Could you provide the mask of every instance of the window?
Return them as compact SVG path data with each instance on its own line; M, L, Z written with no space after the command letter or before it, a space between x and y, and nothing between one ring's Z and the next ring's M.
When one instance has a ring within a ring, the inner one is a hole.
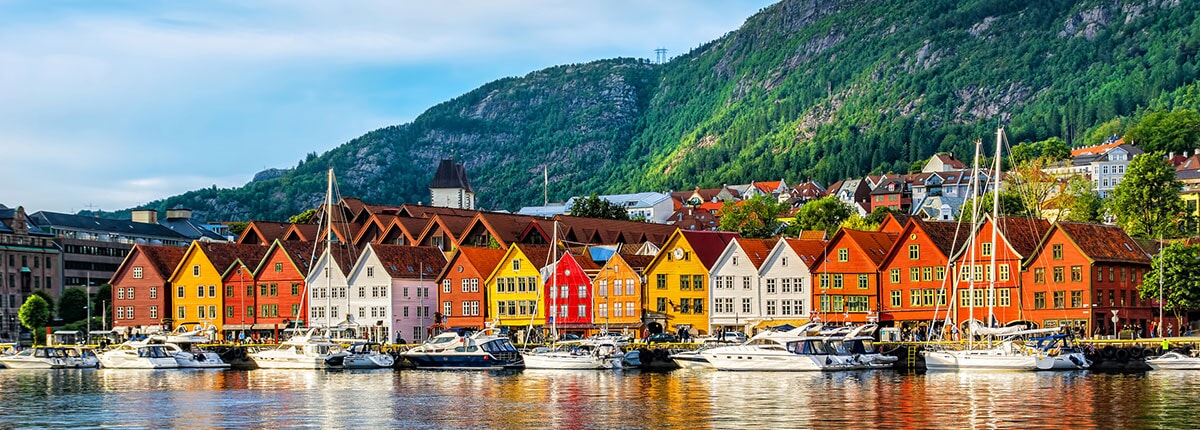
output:
M185 307L180 305L177 309L177 319L181 320L186 319L186 314Z
M588 296L587 291L588 289L586 285L579 285L578 288L578 296L576 297L583 298L587 298Z
M667 299L662 297L658 297L656 301L656 311L659 312L666 312L667 304Z
M470 306L471 302L465 301L463 302L462 303L462 315L466 316L473 315L470 311Z
M512 270L515 272L520 270L520 260L513 260L512 263Z
M1034 283L1045 283L1045 268L1034 268Z
M841 262L847 262L848 260L848 248L838 248L837 252L838 254L838 261Z
M152 299L157 299L157 288L155 287L150 287L149 292L149 298Z
M1046 292L1034 292L1034 309L1046 309Z
M577 318L583 318L587 316L586 311L587 313L586 305L577 305Z
M197 297L201 298L205 297L205 286L198 286L197 289Z
M200 275L200 266L198 265L193 265L192 270L194 278L195 277L199 277Z
M233 306L226 306L225 311L225 315L226 319L234 317L234 313L235 307Z
M158 307L156 306L150 306L149 309L149 318L152 319L158 319Z
M867 312L869 307L869 298L866 296L846 296L846 312Z
M771 294L775 294L777 290L776 291L777 285L777 280L773 278L767 278L765 284L766 282L766 293Z
M895 284L900 284L900 268L894 268L889 271L890 279L890 283Z
M1083 290L1075 290L1071 292L1071 308L1078 308L1082 307L1082 296Z
M203 306L197 306L197 310L198 318L201 319L206 319L206 308Z
M603 303L601 303L597 305L597 317L602 318L607 318L608 316L607 304ZM619 307L616 308L619 309Z
M225 288L225 297L233 297L234 293L234 289L232 285L226 285Z
M908 247L908 255L910 260L916 260L920 258L919 244L910 244Z
M600 280L598 283L598 293L599 297L606 297L608 296L607 291L608 287L607 284L607 280Z
M1053 302L1054 308L1059 309L1065 308L1066 304L1065 301L1065 291L1053 291Z
M274 268L275 272L279 273L283 271L283 263L281 262L276 262L274 266Z
M370 266L366 268L366 271L367 277L373 277L374 275L374 267L372 266Z
M692 275L693 280L692 285L693 289L698 291L704 289L704 275Z
M452 304L453 303L449 301L445 301L443 304L443 313L445 317L447 317L451 316Z
M750 314L752 311L752 300L749 298L742 298L742 313Z
M252 285L247 285L246 288L246 297L253 297L254 295L254 286ZM314 292L314 297L316 297L318 293ZM321 289L322 292L325 289Z
M1011 306L1011 296L1010 289L1005 288L1005 289L998 289L999 301L998 306L1006 307Z
M618 279L613 281L612 295L617 296L622 295L623 287L623 280Z
M944 280L945 278L945 267L939 266L934 268L935 278L935 280Z
M982 256L987 257L991 256L993 252L993 243L989 242L985 242L981 244L981 252Z
M656 274L656 289L667 289L667 274Z
M901 291L897 290L890 291L890 302L892 308L897 308L901 307Z
M746 276L744 277L743 278L743 289L746 290L751 290L752 288L752 284L751 277L747 276Z
M259 296L263 297L267 297L268 295L268 286L265 284L261 284L257 287L259 287Z
M864 274L860 274L858 277L858 289L869 289L869 275Z
M124 288L118 288L117 291L117 299L124 299L125 297L124 290L125 292Z
M1115 272L1114 267L1109 266L1111 267L1108 267L1108 280L1111 282L1115 280L1114 273Z
M910 301L910 306L915 307L921 306L921 290L914 289L909 291Z
M561 293L560 297L565 299L570 297L569 296L569 287L564 285L565 286L560 287Z
M827 289L829 286L830 282L829 275L827 274L821 274L819 277L820 286L822 290Z
M1064 274L1064 266L1057 266L1053 268L1053 282L1057 283L1061 283L1065 281Z
M833 288L836 289L842 289L843 287L843 275L841 274L837 274L833 275Z
M704 299L693 299L693 313L700 314L704 313ZM682 299L685 301L687 299Z
M143 277L143 267L139 266L137 266L133 268L132 275L134 279L142 279Z
M777 304L777 300L768 300L766 303L766 315L776 315Z
M690 290L691 288L690 283L691 277L688 275L680 275L679 286L680 284L679 290Z
M451 285L452 283L450 279L444 279L442 282L442 293L451 293ZM466 290L466 280L463 280L463 287L464 293Z
M922 280L927 282L932 281L933 277L933 268L930 266L922 267Z
M1071 266L1071 282L1082 282L1082 266Z
M472 278L471 281L471 292L479 292L479 279L477 278Z
M1052 247L1052 258L1055 260L1063 260L1063 244L1053 244Z
M910 267L909 269L910 281L914 282L918 282L920 279L920 271L919 267Z

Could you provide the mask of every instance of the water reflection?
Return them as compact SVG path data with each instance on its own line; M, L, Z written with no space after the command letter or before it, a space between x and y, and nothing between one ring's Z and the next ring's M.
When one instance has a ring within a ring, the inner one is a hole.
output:
M230 371L35 370L0 370L0 428L86 427L105 426L223 428L289 427L488 428L820 428L839 427L950 428L1038 427L1067 428L1194 427L1193 413L1199 406L1200 372L1155 372L1139 375L1097 375L1080 372L998 373L936 373L909 375L879 371L832 373L775 373L684 370L667 373L529 370L522 372L387 371L337 372L283 370Z

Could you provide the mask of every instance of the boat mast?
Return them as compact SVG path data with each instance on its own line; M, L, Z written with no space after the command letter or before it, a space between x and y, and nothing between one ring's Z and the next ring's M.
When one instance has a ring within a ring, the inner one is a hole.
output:
M968 347L972 347L975 334L973 329L974 325L974 294L975 290L974 283L976 268L976 252L977 232L976 227L979 221L979 211L982 207L979 201L979 173L980 155L982 142L977 140L973 162L971 185L972 193L972 212L970 244L968 265L967 263L966 267L968 275L968 328L973 328L968 336Z
M324 206L326 222L326 233L325 237L326 245L325 250L326 264L325 268L326 282L326 327L332 327L331 321L332 317L332 299L333 293L330 268L334 264L331 251L333 239L333 215L332 202L334 175L332 167L328 170L327 177L327 191Z
M996 134L996 144L994 156L994 163L993 174L991 180L993 184L993 196L991 246L992 248L990 262L989 285L987 298L988 310L988 324L991 325L994 318L994 306L996 298L996 291L995 287L997 275L997 266L996 257L998 249L997 242L998 227L999 197L1001 185L1000 181L1001 141L1003 133L1003 127L998 127Z
M552 301L552 309L557 309L557 298L558 294L557 279L558 275L557 266L557 239L558 221L555 219L553 226L554 230L552 234L551 249L551 262L553 270L551 273L552 279L552 291L551 295ZM557 341L558 335L556 325L559 316L556 311L552 311L551 328L551 333Z

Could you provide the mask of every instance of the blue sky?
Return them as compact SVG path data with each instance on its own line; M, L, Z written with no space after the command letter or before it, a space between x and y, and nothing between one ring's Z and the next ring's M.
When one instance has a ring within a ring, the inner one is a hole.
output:
M7 185L0 202L10 207L24 205L28 211L73 212L84 209L118 210L202 187L239 187L264 168L293 166L309 152L321 153L373 129L410 121L426 109L496 79L521 75L555 65L618 57L654 58L654 48L663 47L675 56L738 28L750 15L774 2L765 0L690 1L517 1L475 0L426 2L408 1L0 1L0 129L0 179Z

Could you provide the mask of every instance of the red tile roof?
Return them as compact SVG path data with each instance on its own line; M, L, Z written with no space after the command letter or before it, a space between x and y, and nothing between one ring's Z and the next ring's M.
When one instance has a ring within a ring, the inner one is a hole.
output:
M477 271L486 276L494 270L496 266L500 264L506 254L505 250L501 249L470 247L459 247L456 252L460 258L466 259Z
M238 261L248 267L258 267L261 261L269 247L265 245L255 245L213 242L196 242L218 272L223 274Z
M1123 137L1111 143L1089 147L1075 149L1071 151L1071 158L1087 155L1097 155L1102 154L1125 143Z
M1022 258L1030 256L1036 249L1042 239L1052 226L1045 219L1037 218L1005 217L1001 217L998 224L999 232L1010 245L1015 253Z
M135 248L142 253L164 280L170 278L174 269L178 266L186 251L186 248L171 246L163 246L139 244Z
M943 165L952 169L964 169L966 168L965 164L961 161L948 154L936 154L936 156L943 164Z
M899 233L883 232L873 232L843 229L838 232L843 232L851 241L855 242L872 261L875 268L879 267L887 253L899 237Z
M777 239L750 239L740 237L736 239L739 245L753 264L755 268L760 268L767 257L770 251L778 241Z
M823 230L802 230L799 236L799 239L812 241L813 240L820 241L824 241L828 239L828 235L827 231Z
M812 268L818 260L824 251L827 244L824 240L785 239L786 243L801 259L807 267Z
M269 244L284 235L291 225L287 223L263 221L252 221L247 224L245 229L239 237L237 243L246 243L250 240L255 240L257 244Z

